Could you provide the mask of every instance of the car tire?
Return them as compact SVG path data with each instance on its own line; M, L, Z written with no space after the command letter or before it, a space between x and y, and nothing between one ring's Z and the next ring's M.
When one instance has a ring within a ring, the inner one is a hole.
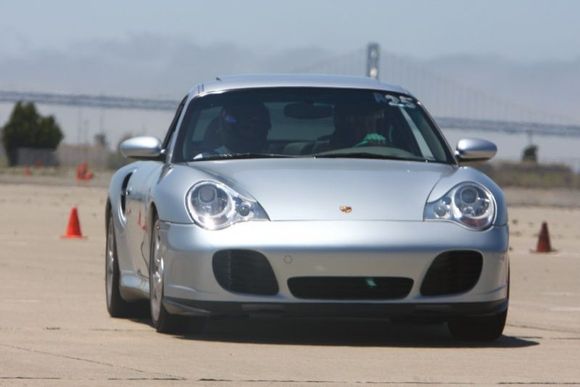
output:
M458 317L448 321L448 328L452 336L458 340L467 341L492 341L498 338L502 335L505 325L507 314L507 309L506 311L490 316L468 317Z
M492 341L500 337L503 333L506 322L508 310L506 309L505 311L491 316L467 317L457 317L449 321L448 322L448 328L452 336L458 340L467 341ZM507 293L507 300L509 304L510 290L510 270L508 266Z
M141 302L126 302L121 295L120 288L120 274L115 233L113 219L110 213L107 218L106 252L105 253L105 288L107 309L111 317L119 318L136 317L140 317L144 315L146 311L146 305Z
M162 333L200 333L205 328L205 319L201 317L191 317L172 314L168 312L163 304L164 296L164 259L160 250L160 224L159 219L155 216L152 222L150 245L149 274L149 285L151 318L152 324L156 331Z

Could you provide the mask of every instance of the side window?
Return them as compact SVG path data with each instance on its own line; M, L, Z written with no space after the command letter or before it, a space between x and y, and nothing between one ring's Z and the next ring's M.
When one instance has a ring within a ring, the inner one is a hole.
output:
M428 155L432 158L440 160L445 160L447 157L441 141L437 137L436 133L430 123L426 119L426 115L417 110L406 110L414 123L420 134L419 135L425 144L429 149L428 153L424 152L424 155Z
M179 104L173 119L168 129L167 133L163 142L163 149L167 149L169 145L172 136L175 130L180 117L186 102L187 98L187 96L185 96Z
M401 112L410 128L412 133L419 148L423 157L430 160L434 160L435 159L423 135L423 133L417 126L409 114L405 109L401 108Z

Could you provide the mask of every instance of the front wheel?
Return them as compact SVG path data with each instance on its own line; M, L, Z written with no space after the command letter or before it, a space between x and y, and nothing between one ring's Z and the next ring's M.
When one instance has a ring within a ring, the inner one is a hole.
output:
M204 326L202 318L197 317L193 318L170 314L165 308L163 304L164 294L164 277L165 261L161 247L160 226L160 220L156 217L152 221L150 258L149 263L150 305L152 324L159 333L178 333L187 332L198 333L202 330Z
M122 298L120 290L120 273L115 233L112 215L109 213L107 223L106 249L105 256L105 284L107 309L111 317L138 317L144 314L144 308L142 303L138 302L127 302Z
M448 321L448 328L452 336L457 339L465 341L493 341L501 336L505 327L507 317L508 309L502 312L491 316L469 317L458 317ZM509 304L511 281L511 271L508 264L507 285L507 299Z

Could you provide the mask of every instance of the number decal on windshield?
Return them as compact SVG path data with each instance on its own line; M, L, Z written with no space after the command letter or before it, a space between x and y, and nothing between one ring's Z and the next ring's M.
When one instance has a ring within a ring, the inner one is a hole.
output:
M412 109L416 108L416 103L414 99L410 97L403 96L399 96L387 94L374 93L375 99L378 103L388 103L389 106L392 106Z

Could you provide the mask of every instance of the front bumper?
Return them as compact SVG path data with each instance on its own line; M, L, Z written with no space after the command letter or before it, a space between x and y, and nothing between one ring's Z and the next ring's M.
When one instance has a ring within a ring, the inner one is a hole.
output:
M409 317L443 319L459 316L481 316L498 314L508 309L508 299L495 301L472 303L367 303L363 302L317 303L249 303L202 301L172 298L166 298L163 305L170 313L195 316L247 316L308 317L370 318Z
M495 226L485 231L472 231L450 222L414 222L352 221L333 222L319 221L282 222L254 221L235 225L224 230L210 231L191 225L161 222L162 249L165 260L165 306L172 313L205 315L210 314L251 314L257 312L311 316L342 316L412 314L431 313L447 315L467 314L471 315L494 313L507 307L508 247L508 226ZM288 288L289 278L310 276L325 277L358 276L362 277L375 276L410 278L414 281L410 291L404 298L391 300L316 300L296 298ZM264 255L272 267L279 289L275 295L259 295L235 293L226 290L218 283L213 271L212 262L214 253L229 249L241 249L255 251ZM421 294L421 285L434 258L445 251L467 250L479 252L483 258L481 273L475 286L464 293L444 296L425 296Z

